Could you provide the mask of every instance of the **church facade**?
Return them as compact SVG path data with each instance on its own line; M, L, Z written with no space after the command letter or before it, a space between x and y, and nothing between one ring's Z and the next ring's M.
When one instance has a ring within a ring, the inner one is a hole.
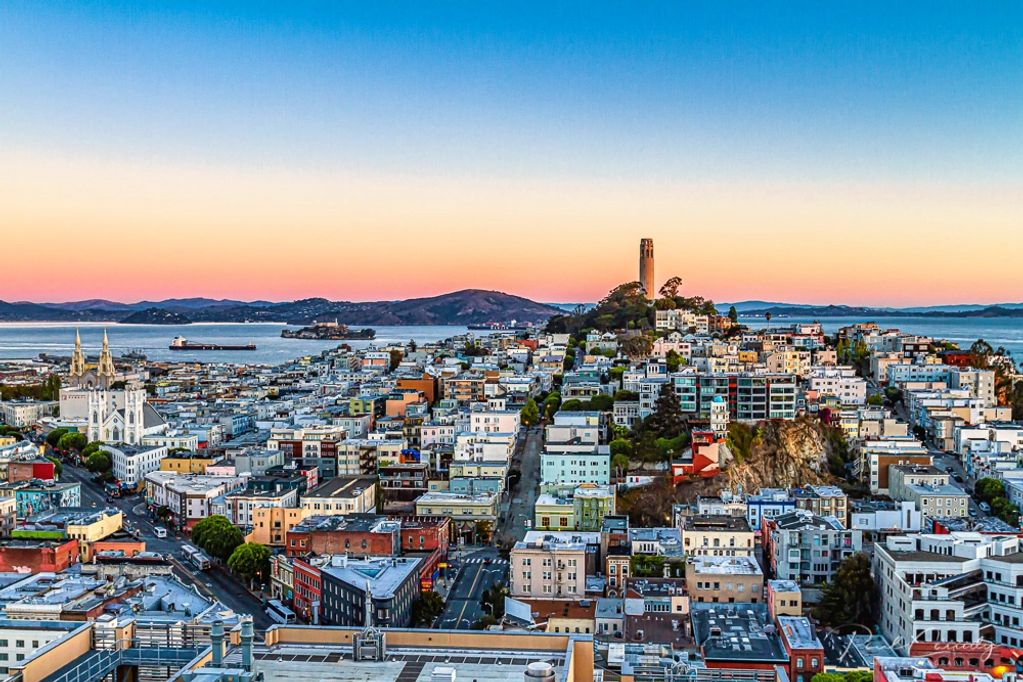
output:
M167 428L166 422L148 402L144 386L132 376L118 373L113 361L105 331L99 362L94 366L88 365L81 344L80 336L76 333L75 347L71 360L67 385L60 391L60 415L66 419L79 419L87 423L86 434L89 440L136 445L141 443L143 436L165 432Z

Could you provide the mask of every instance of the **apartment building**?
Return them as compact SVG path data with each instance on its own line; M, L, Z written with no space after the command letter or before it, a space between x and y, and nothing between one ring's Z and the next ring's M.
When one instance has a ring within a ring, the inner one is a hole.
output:
M798 510L766 522L764 533L764 552L775 578L797 581L802 584L818 584L831 581L841 561L862 550L862 532L854 529L847 529L833 516L821 517L804 510Z
M303 494L300 505L307 515L327 515L363 513L372 513L376 508L375 491L376 478L372 476L338 476L327 480Z
M513 597L560 599L580 599L585 596L586 572L586 540L581 536L563 533L553 533L517 542L510 553L510 590Z
M848 497L838 486L822 485L810 485L793 490L793 496L796 507L808 511L817 516L834 516L846 528L849 524L849 508Z
M160 464L162 459L167 456L168 450L167 446L125 445L116 446L104 445L103 449L111 456L112 470L113 476L124 484L135 486L145 479L146 474L160 470Z
M610 448L606 445L601 445L587 451L569 452L559 452L551 451L550 446L541 455L541 485L563 486L572 485L593 484L607 486L610 482Z
M897 465L890 468L890 496L896 501L910 501L923 516L947 518L963 518L968 516L970 496L961 488L951 483L949 474L932 466Z
M686 584L691 601L699 603L762 603L764 596L764 575L756 559L751 556L723 557L704 556L694 556L687 559L685 572Z
M875 546L874 573L882 595L880 630L898 651L907 655L922 655L932 649L980 642L985 639L998 645L1016 647L1023 645L1023 558L1018 537L1006 535L990 535L968 532L954 532L940 535L918 534L889 537L886 542Z
M681 536L685 553L690 556L733 557L754 556L755 534L745 518L733 516L708 516L689 516L682 519Z

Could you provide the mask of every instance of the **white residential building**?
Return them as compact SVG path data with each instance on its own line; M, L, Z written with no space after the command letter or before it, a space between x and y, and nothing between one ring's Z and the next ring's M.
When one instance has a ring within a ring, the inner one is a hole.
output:
M110 455L111 459L113 476L123 484L134 486L143 480L148 473L160 470L160 461L169 454L167 445L153 446L141 445L137 446L121 445L117 446L105 445L101 448Z

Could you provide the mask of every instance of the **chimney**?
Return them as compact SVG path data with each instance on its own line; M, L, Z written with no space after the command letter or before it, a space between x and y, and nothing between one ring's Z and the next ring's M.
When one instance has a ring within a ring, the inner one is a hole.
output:
M252 672L252 647L254 635L253 623L251 617L241 622L241 668L247 672Z
M223 620L217 620L212 623L211 632L212 656L211 667L216 668L223 668L223 659L224 642L225 630Z

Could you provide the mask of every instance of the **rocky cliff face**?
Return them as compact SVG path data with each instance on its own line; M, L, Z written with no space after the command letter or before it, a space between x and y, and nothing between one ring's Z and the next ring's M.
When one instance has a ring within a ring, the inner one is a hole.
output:
M823 426L816 419L803 418L793 421L773 421L761 422L754 427L755 435L746 456L731 455L731 461L724 463L725 469L720 477L715 479L722 487L734 491L753 492L762 487L776 487L785 488L810 484L833 483L834 479L828 471L828 457L830 446Z

